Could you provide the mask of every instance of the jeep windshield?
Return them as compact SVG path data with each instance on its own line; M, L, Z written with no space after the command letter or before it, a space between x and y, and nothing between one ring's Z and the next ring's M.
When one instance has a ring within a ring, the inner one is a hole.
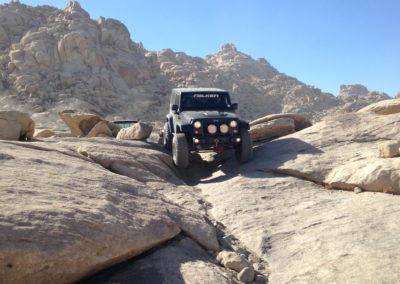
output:
M182 93L181 96L180 111L197 110L220 110L222 111L227 110L231 110L231 104L229 96L227 93Z

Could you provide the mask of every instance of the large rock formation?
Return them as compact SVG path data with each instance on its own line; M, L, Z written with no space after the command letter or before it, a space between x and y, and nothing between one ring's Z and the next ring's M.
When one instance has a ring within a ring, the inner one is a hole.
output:
M99 270L137 255L178 235L181 231L208 250L218 250L215 228L207 222L199 210L191 210L189 205L182 206L168 198L168 192L173 190L183 197L185 188L170 168L172 164L169 156L145 144L129 142L122 143L108 139L98 140L79 140L71 138L62 140L58 143L38 142L31 144L19 142L0 142L0 205L0 279L5 283L69 283L74 282ZM129 177L122 176L129 171Z
M317 113L338 105L339 101L331 94L323 93L318 89L306 85L294 78L285 75L279 72L264 59L256 60L237 50L233 44L225 44L221 51L204 59L198 57L194 58L180 52L176 53L169 49L163 50L155 53L160 64L161 72L176 86L184 87L205 86L225 88L230 91L234 101L239 103L239 112L244 118L253 119L269 113L292 112L302 113L310 117L317 116Z
M77 1L68 4L63 11L47 6L32 7L16 2L0 5L0 56L1 82L0 109L9 110L18 106L18 110L39 113L45 113L50 110L60 112L67 108L98 114L104 117L109 115L132 119L159 120L164 116L167 109L169 92L172 87L215 87L224 88L230 91L234 100L240 104L239 113L246 119L253 119L270 113L291 112L300 113L310 118L318 118L328 109L345 103L349 99L338 98L306 85L296 79L279 72L264 59L254 59L238 50L231 44L224 45L220 51L205 58L194 57L167 49L156 52L150 52L144 49L142 45L131 41L127 28L117 20L100 18L94 22L80 6Z
M73 0L63 11L47 6L32 7L16 2L0 6L1 31L5 40L0 48L0 61L2 68L2 84L5 94L1 97L3 109L13 104L30 111L41 112L51 109L58 111L65 109L76 109L86 112L96 112L104 115L128 112L137 114L144 118L158 118L158 111L169 88L169 83L159 73L158 64L152 56L146 56L146 51L138 44L132 42L127 28L117 20L100 18L96 21L90 19L88 13L82 9L77 2Z
M354 84L352 85L341 85L337 98L341 101L340 106L328 110L328 113L332 114L335 113L339 114L342 113L354 112L359 110L371 104L384 100L391 99L386 93L374 91L370 92L366 87L360 84Z

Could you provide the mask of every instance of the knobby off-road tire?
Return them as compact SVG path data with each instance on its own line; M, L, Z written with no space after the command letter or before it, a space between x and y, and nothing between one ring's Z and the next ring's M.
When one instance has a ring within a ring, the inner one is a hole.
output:
M241 163L245 163L253 159L253 147L252 142L249 131L247 130L241 130L240 134L241 140L241 144L235 149L235 153L237 160Z
M172 142L173 136L171 131L169 127L169 123L167 121L164 125L163 130L163 144L165 148L165 149L170 150L172 149Z
M181 169L186 169L189 165L189 147L184 133L177 133L173 135L172 144L172 151L173 161L176 166Z

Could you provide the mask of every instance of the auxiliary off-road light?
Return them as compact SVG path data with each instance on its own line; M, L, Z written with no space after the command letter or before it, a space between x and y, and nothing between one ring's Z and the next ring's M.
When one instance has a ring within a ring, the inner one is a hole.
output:
M231 121L230 122L230 127L235 128L236 128L238 124L237 125L237 121L233 120Z
M198 129L201 128L202 125L200 121L195 121L194 123L194 127Z
M229 132L229 128L227 124L224 124L220 125L220 132L224 134L228 133Z
M199 139L195 138L193 139L195 144L198 144L200 142Z
M239 138L240 137L236 138L236 142L240 142L242 140Z
M213 124L209 124L211 125L208 125L207 129L210 134L215 134L217 131L217 126Z

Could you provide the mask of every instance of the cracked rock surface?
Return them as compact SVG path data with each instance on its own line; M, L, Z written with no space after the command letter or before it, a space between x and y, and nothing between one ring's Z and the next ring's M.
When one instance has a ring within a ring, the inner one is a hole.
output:
M42 283L47 282L67 283L80 280L108 283L136 279L168 279L174 283L234 283L238 281L249 281L251 274L220 265L215 257L220 249L232 252L243 258L256 283L347 283L376 281L391 283L400 278L400 250L397 245L400 228L396 225L400 215L398 205L400 196L382 192L398 193L399 157L379 158L378 145L386 141L399 141L399 119L397 115L379 115L367 113L356 113L337 117L329 117L314 126L284 137L255 145L255 159L247 164L239 165L229 152L201 161L193 156L193 163L188 170L178 172L172 164L170 155L156 145L141 141L126 141L109 138L49 138L31 142L0 141L0 279L10 282ZM128 260L130 262L92 276L96 272Z
M44 142L27 143L0 141L0 279L6 283L71 283L102 269L140 254L176 236L182 232L186 234L205 248L212 251L219 248L214 227L208 223L202 214L174 202L162 193L163 189L175 188L181 184L168 164L170 160L168 155L143 142L120 142L109 139L92 139L80 140L72 138L63 140L49 139ZM121 175L128 169L134 174L127 176Z
M400 196L381 192L399 193L400 175L400 158L378 158L378 144L387 140L399 140L399 115L379 115L360 113L326 118L322 122L296 133L256 146L253 161L244 165L238 165L233 159L223 163L209 176L204 175L196 186L201 188L205 199L213 205L208 214L226 226L226 232L235 236L251 251L268 263L269 283L361 283L373 280L377 283L394 283L400 276L400 250L397 245L400 228L395 224L400 216L398 208ZM354 194L353 189L361 189L362 194ZM347 191L332 189L352 189Z

